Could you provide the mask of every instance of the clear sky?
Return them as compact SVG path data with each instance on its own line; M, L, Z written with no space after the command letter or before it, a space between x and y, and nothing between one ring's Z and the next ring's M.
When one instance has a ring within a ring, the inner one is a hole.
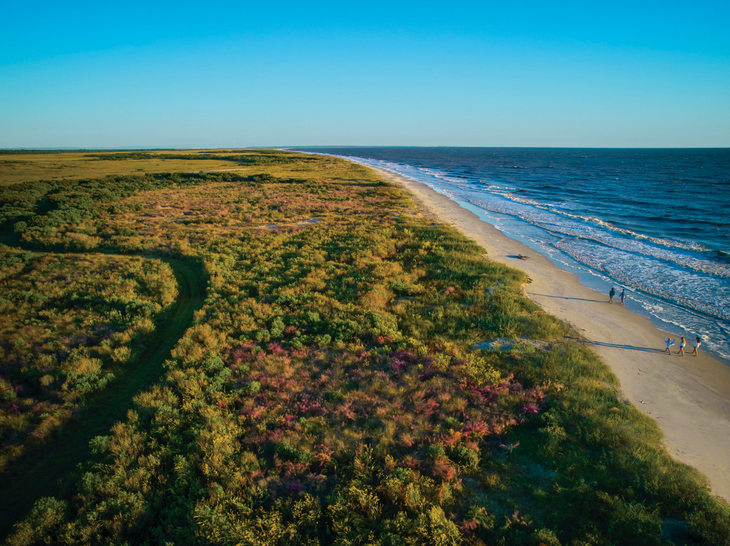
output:
M585 147L730 147L730 1L605 1L601 2L500 1L274 2L34 1L3 1L0 40L0 147L198 147L328 145L570 146Z

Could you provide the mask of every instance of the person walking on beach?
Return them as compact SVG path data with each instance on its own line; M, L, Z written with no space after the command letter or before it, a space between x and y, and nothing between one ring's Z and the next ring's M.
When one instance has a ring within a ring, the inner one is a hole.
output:
M626 296L625 291L625 289L622 289L622 291L620 294L620 301L621 305L625 305L625 301L624 301Z
M686 341L684 337L682 337L680 338L679 349L677 353L679 355L684 356L684 348L686 345Z
M609 303L612 303L612 300L615 295L615 289L616 288L612 287L609 293Z
M674 340L670 338L665 338L664 341L666 345L665 353L666 351L668 354L672 354L671 353L670 347L674 345Z
M701 340L700 337L696 336L696 340L694 344L694 349L692 354L696 356L698 356L698 350L701 344Z

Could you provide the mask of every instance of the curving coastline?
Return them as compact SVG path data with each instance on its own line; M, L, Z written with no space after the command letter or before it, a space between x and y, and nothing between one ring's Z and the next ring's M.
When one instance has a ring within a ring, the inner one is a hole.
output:
M672 335L655 327L649 319L642 317L619 305L608 305L607 296L583 286L575 275L556 266L549 260L518 241L511 239L458 204L423 184L382 169L370 167L387 181L405 188L426 213L441 221L452 225L484 248L490 259L525 271L533 281L525 287L528 296L550 313L571 324L605 361L620 380L622 391L628 400L644 413L656 419L665 437L667 449L674 458L697 469L707 477L714 493L730 501L730 366L700 351L699 357L668 355L662 349L662 338ZM520 260L517 255L528 255L530 260Z

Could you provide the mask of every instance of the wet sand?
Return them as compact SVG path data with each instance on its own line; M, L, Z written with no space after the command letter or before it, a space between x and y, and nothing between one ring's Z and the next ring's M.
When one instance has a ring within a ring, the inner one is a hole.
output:
M383 179L407 189L424 211L441 221L452 225L484 248L490 259L525 271L532 281L525 286L528 297L548 312L569 323L590 343L619 379L624 396L642 412L656 419L665 437L667 450L676 459L697 469L707 477L714 493L730 502L730 366L700 351L699 356L691 356L692 344L688 338L685 357L676 355L679 341L676 333L670 334L655 327L650 320L630 311L614 298L614 304L608 304L608 296L581 285L577 276L558 267L545 257L518 241L511 239L458 204L425 185L380 169L374 169ZM664 337L676 338L671 355L664 352ZM527 260L518 259L518 255L530 256Z

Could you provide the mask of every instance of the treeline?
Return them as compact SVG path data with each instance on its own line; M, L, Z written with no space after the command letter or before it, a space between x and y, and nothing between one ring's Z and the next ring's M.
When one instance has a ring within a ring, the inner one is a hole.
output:
M0 155L14 155L23 154L21 155L29 154L40 155L44 154L75 153L82 152L85 150L52 150L22 149L0 149Z
M229 154L211 153L200 152L196 153L159 154L146 152L118 152L116 153L90 154L84 156L94 160L101 161L151 160L213 160L234 162L245 166L262 165L282 165L296 163L311 163L316 161L315 157L289 152L281 152Z

